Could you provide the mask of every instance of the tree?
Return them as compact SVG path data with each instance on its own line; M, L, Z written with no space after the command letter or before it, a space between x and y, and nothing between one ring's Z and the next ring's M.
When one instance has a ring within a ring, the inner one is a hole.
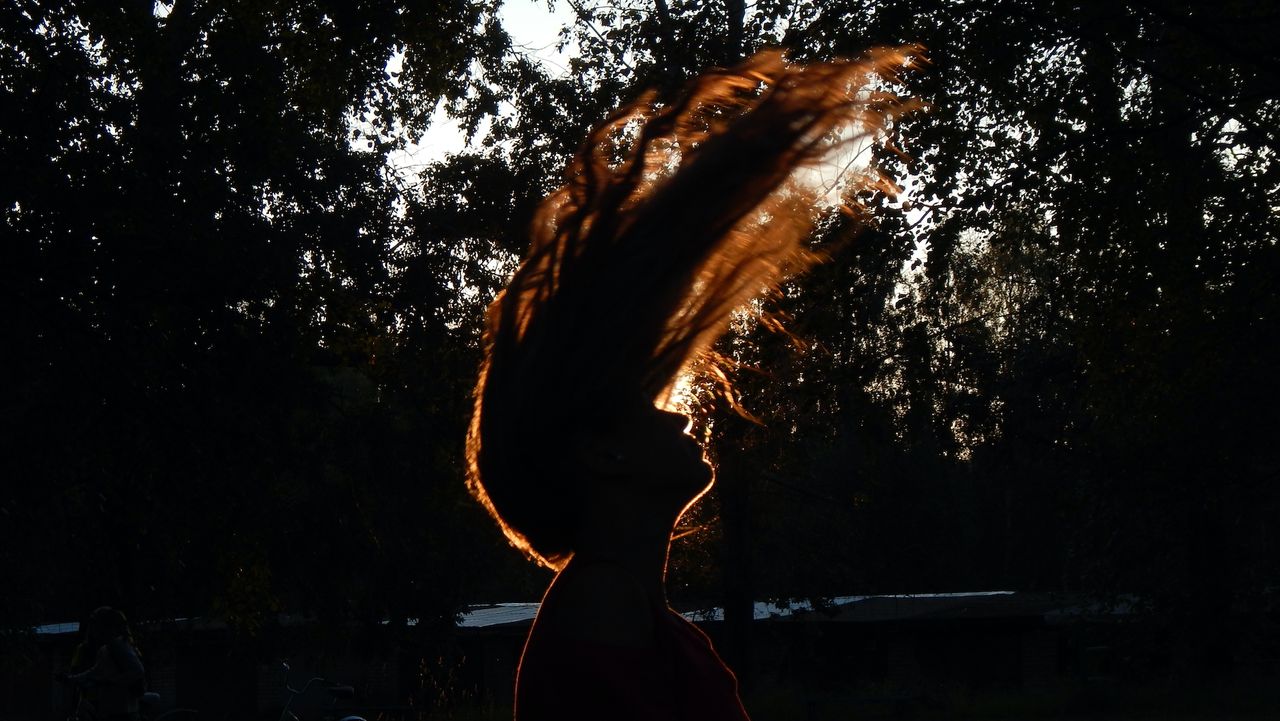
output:
M724 63L764 45L781 44L800 59L856 53L871 45L921 42L933 63L910 87L933 106L898 129L908 162L887 155L879 160L911 185L908 205L868 197L879 223L777 303L808 347L799 354L781 352L787 338L740 340L733 349L744 363L770 368L768 379L746 375L743 395L767 426L721 435L721 447L752 477L731 483L750 520L736 519L721 537L747 539L755 594L992 587L1140 593L1160 616L1194 631L1185 657L1210 665L1240 639L1239 628L1223 628L1231 608L1263 609L1280 560L1269 521L1280 502L1270 482L1276 459L1265 439L1275 434L1274 381L1261 370L1275 364L1276 249L1278 69L1268 49L1278 18L1260 3L1130 3L1098 8L1008 0L975 4L935 0L904 5L873 3L651 3L576 3L570 77L550 79L518 60L516 74L492 73L493 97L514 95L517 76L524 102L502 129L500 161L522 169L557 156L538 154L548 138L577 137L582 123L644 86L671 88L706 64ZM557 101L583 111L562 120Z
M524 246L524 223L590 125L645 86L668 92L706 65L728 63L766 45L782 45L799 59L855 54L872 45L923 42L933 63L906 90L933 105L894 129L908 161L886 153L877 161L909 185L908 202L868 195L874 228L851 240L841 220L824 227L834 259L773 303L804 347L781 335L743 334L724 349L769 374L742 374L744 397L763 427L715 418L725 483L700 511L739 616L753 596L985 588L1137 593L1186 640L1179 656L1190 666L1220 667L1249 646L1239 611L1264 612L1280 571L1275 491L1277 252L1277 66L1269 50L1278 17L1260 3L1129 2L1103 8L1029 0L746 3L575 2L570 73L557 77L510 48L489 4L453 4L427 18L411 5L141 4L126 12L74 2L53 10L28 4L0 10L1 86L15 112L0 119L4 180L3 286L20 310L5 317L6 369L16 389L4 402L11 485L0 506L3 547L30 540L52 550L33 562L11 557L18 596L43 601L9 617L38 619L107 596L166 609L217 606L251 624L264 608L313 606L334 618L447 614L463 600L537 586L461 494L460 447L480 311ZM440 99L478 142L412 179L386 171L386 156L424 127ZM686 546L674 562L689 595L725 594L696 564L718 563L704 548ZM94 587L57 606L91 564L121 588ZM388 593L317 594L321 578ZM144 577L172 579L144 602ZM286 559L283 549L324 549Z
M283 609L336 619L451 618L465 597L489 583L476 563L489 548L465 505L459 470L477 307L459 301L458 272L469 260L459 251L412 238L418 190L388 169L387 158L424 129L438 102L467 95L472 63L507 47L491 3L260 2L10 3L0 13L0 87L9 110L0 121L4 223L0 277L11 310L5 317L4 479L0 544L6 551L2 620L6 626L77 617L97 604L116 603L138 618L216 613L249 632Z

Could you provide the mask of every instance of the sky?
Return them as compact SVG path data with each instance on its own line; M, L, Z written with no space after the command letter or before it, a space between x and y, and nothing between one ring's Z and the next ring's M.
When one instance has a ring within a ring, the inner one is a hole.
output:
M548 0L506 0L499 11L499 16L516 49L541 61L551 75L557 76L567 72L566 63L570 54L556 51L560 29L573 21L572 10L566 1L555 2L550 8ZM388 160L394 168L411 170L439 160L466 147L465 135L457 122L451 119L441 110L437 109L431 125L425 135L402 152L394 155Z
M541 61L550 75L558 76L568 72L567 63L575 48L569 45L564 52L557 50L560 30L574 21L574 14L568 0L506 0L498 11L501 22L510 36L515 49ZM457 122L447 116L442 109L438 108L426 133L416 143L412 143L402 152L393 154L387 161L397 171L412 173L448 155L463 150L467 145L465 134ZM843 173L838 169L853 160L850 154L835 156L811 173L814 182L821 187L829 187L828 202L838 200L837 184L833 181ZM921 244L904 264L904 273L917 260L924 260L927 247ZM908 220L913 223L921 219L924 209L916 209L908 212ZM899 180L904 187L903 201L910 195L911 178ZM852 155L860 155L864 147L856 146ZM917 273L922 272L922 263L916 263ZM391 65L399 63L394 58Z

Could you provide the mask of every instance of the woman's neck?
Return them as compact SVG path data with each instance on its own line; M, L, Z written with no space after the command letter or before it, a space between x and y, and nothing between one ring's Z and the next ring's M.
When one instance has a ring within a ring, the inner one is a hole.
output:
M636 580L654 605L666 606L665 579L671 533L675 523L667 520L656 522L653 515L645 513L639 509L610 508L606 506L588 514L587 521L580 530L572 564L582 565L591 562L606 561L622 567Z

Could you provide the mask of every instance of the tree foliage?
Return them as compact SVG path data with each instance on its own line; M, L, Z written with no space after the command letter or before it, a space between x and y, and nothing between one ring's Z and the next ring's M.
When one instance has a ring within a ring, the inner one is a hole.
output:
M427 7L413 3L179 2L173 3L9 3L0 12L0 87L8 110L0 120L4 230L0 275L10 311L5 318L4 478L0 543L6 550L6 623L78 616L94 606L113 602L142 617L217 613L249 631L281 609L352 620L451 616L464 596L487 583L474 561L486 548L458 481L475 309L456 305L469 261L455 249L418 241L413 227L425 204L418 189L387 168L388 157L424 128L438 102L466 96L472 63L507 46L491 4L464 0Z
M933 106L897 130L908 159L881 158L909 187L906 204L870 197L878 223L776 304L808 347L793 353L786 338L741 338L730 350L769 371L740 381L753 411L768 419L765 429L720 422L722 511L747 515L724 524L724 575L748 574L753 590L732 579L725 588L749 595L994 588L1138 593L1160 617L1193 629L1185 655L1204 662L1244 638L1226 617L1267 607L1277 579L1275 434L1276 288L1280 166L1276 163L1280 70L1269 48L1278 17L1263 4L1138 2L1104 6L1020 1L880 3L637 2L574 3L575 25L565 33L577 47L568 78L544 77L523 95L571 98L591 116L642 86L672 87L707 64L724 63L762 46L783 45L799 58L854 54L871 45L922 42L933 63L909 88ZM554 112L521 117L504 152L519 164L559 125Z
M674 568L678 589L702 597L1007 588L1138 593L1158 616L1192 629L1186 657L1206 660L1246 645L1232 613L1266 609L1278 581L1276 388L1280 71L1270 46L1280 17L1263 3L920 1L915 3L638 0L570 3L567 72L558 75L510 46L490 4L458 1L430 9L409 3L178 2L172 5L12 4L0 12L0 87L12 111L3 116L3 288L15 310L6 316L6 455L3 548L40 544L39 561L13 562L10 602L38 598L14 618L43 617L117 597L158 613L210 608L251 621L273 607L372 617L444 613L485 593L532 588L461 493L460 452L478 314L523 246L524 223L591 124L646 86L668 91L699 70L779 44L800 59L856 54L873 45L923 42L932 62L905 90L932 105L894 130L908 161L887 153L877 160L907 185L906 202L866 197L876 225L851 240L839 221L827 227L834 258L774 302L804 345L761 333L733 339L725 350L765 373L743 373L740 384L762 427L716 418L722 490L706 502ZM475 144L411 177L387 170L387 157L425 128L440 101L474 136Z

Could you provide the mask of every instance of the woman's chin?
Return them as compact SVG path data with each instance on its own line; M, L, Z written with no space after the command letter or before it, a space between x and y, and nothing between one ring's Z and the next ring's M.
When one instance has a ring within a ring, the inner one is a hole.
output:
M679 489L680 501L686 507L693 504L713 486L715 477L712 467L705 460L699 462L696 469L691 468L688 476L680 480Z

